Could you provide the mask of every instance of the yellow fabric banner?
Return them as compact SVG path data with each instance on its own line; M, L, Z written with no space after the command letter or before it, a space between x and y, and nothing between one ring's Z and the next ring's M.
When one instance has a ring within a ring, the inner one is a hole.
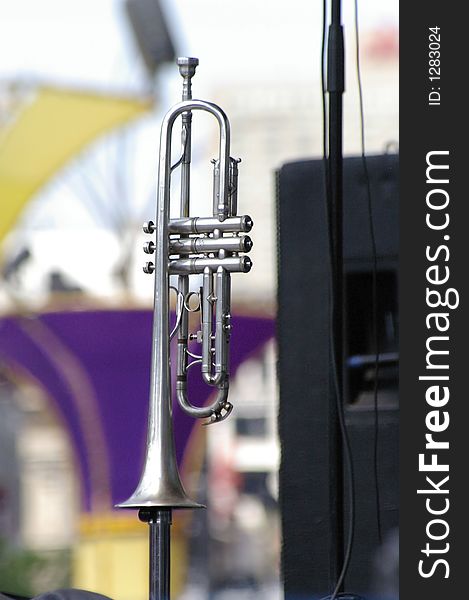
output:
M0 243L13 225L27 202L65 163L91 141L104 132L149 111L152 107L152 101L49 88L41 88L34 94L33 99L22 107L13 122L4 131L0 130Z

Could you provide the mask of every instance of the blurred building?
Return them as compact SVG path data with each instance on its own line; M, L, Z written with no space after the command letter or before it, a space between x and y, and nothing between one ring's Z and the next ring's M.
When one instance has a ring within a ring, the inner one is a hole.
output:
M66 432L58 421L49 403L37 387L30 385L13 385L10 379L2 377L0 385L0 495L0 541L3 545L3 551L12 556L25 557L11 560L11 580L22 579L26 590L45 591L69 584L70 571L69 552L75 540L79 506L79 491L77 487L77 474Z
M6 379L0 374L0 455L2 459L0 463L0 537L17 542L20 536L20 508L19 504L20 494L20 462L17 441L21 428L22 416L18 406L12 401L12 387Z
M231 399L235 407L230 418L208 431L208 522L210 534L210 557L212 588L220 590L234 586L259 589L259 597L263 598L262 591L267 585L269 598L275 598L280 591L269 586L278 581L278 557L280 540L277 513L277 474L279 462L279 449L277 439L277 402L275 348L272 340L265 347L262 353L245 362L239 369L230 389Z
M18 389L15 395L22 414L22 423L17 440L21 492L20 515L20 534L22 542L28 548L41 551L52 550L58 551L70 548L76 536L77 517L79 513L80 490L76 487L78 479L68 436L44 395L34 386L26 386Z

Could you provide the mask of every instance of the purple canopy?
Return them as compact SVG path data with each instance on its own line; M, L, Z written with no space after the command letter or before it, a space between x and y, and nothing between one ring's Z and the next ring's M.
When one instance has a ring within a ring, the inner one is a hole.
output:
M138 481L143 460L146 436L151 343L151 328L152 312L148 310L84 311L82 312L59 312L30 316L9 316L0 319L0 359L11 371L40 385L47 394L69 433L76 457L82 483L84 510L105 510L128 497L134 490ZM259 351L274 334L274 320L235 315L231 349L231 372L233 376L238 366L251 355ZM186 416L175 402L174 414L175 432L178 460L181 461L194 420ZM194 373L190 380L191 402L202 406L207 400L211 389Z

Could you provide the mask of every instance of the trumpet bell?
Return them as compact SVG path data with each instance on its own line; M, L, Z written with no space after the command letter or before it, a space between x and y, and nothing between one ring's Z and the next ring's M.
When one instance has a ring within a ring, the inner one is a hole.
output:
M140 509L141 508L171 508L182 509L205 508L205 506L190 499L187 494L181 481L175 459L175 455L173 453L169 460L163 462L158 456L147 458L143 474L139 483L134 493L125 501L117 505L118 508Z
M176 487L164 485L160 490L151 490L138 487L134 494L130 498L115 506L118 508L139 509L144 508L164 508L185 509L206 508L205 505L195 502L188 497L183 489L179 489Z

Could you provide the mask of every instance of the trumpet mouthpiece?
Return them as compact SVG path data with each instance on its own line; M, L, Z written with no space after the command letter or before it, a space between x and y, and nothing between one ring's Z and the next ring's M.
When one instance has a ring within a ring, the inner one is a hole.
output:
M194 57L179 57L177 60L177 66L178 64L181 76L191 78L195 74L196 68L199 63L199 59Z
M185 101L190 100L192 97L191 80L194 75L199 62L198 58L190 57L180 57L176 60L179 67L179 71L183 79L183 83L182 100Z

